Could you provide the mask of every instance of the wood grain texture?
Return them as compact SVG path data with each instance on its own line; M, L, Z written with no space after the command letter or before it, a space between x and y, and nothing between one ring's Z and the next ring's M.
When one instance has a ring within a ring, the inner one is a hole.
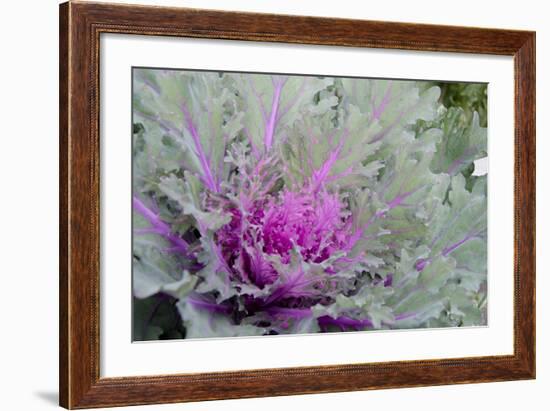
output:
M59 74L59 144L60 148L59 159L59 250L59 296L60 300L59 327L60 350L59 357L59 387L69 387L69 381L69 335L68 308L69 304L68 269L68 227L69 223L68 190L68 165L69 157L67 152L69 127L68 122L68 109L70 105L68 90L69 81L68 77L69 67L67 63L68 59L68 4L64 3L60 7L59 29L60 33L59 42L59 57L60 61ZM59 400L61 404L69 404L68 389L60 389Z
M60 404L67 408L82 408L298 394L526 379L535 378L535 36L534 32L291 16L239 13L173 8L71 2L60 5ZM118 33L311 44L449 52L480 53L515 56L515 236L514 355L506 356L344 365L142 377L100 378L99 367L99 143L99 54L101 33Z
M536 150L535 131L536 124L535 83L536 74L535 55L535 35L534 32L515 54L515 75L516 79L515 106L515 196L514 200L515 214L515 305L515 322L516 354L526 366L532 367L532 373L535 374L535 284L536 258L535 254L536 224L536 173L535 154Z

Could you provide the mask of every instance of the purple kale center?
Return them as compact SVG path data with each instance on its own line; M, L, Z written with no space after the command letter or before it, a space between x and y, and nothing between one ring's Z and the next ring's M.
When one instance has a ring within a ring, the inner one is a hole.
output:
M231 209L231 222L217 232L218 242L221 246L224 257L236 276L244 281L249 281L261 288L272 283L278 278L278 274L269 258L278 256L282 264L290 264L293 249L298 250L305 262L321 263L343 248L350 233L351 223L346 203L341 200L338 195L326 192L314 192L307 190L303 192L282 191L277 197L270 197L266 200L254 202L250 209L243 212L235 208Z

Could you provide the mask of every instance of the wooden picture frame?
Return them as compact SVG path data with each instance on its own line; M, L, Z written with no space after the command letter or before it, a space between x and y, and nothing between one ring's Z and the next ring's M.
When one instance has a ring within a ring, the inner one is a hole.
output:
M60 5L60 364L60 405L69 409L284 395L528 379L535 378L535 32L291 16L198 10L194 9L70 2ZM275 42L445 52L476 53L513 56L515 76L514 281L514 355L324 366L116 378L100 378L99 361L100 344L99 329L100 164L99 159L99 62L101 33L123 33L127 34Z

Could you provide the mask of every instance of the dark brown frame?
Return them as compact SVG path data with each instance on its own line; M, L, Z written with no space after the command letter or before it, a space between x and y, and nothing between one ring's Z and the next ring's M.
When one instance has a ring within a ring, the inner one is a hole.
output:
M535 378L535 32L290 16L212 11L191 9L70 2L60 5L60 405L69 408L83 408L314 393L527 379ZM246 40L445 52L481 53L513 56L515 64L515 156L514 355L325 366L118 378L100 378L99 367L99 166L99 50L101 33L117 33L219 39Z

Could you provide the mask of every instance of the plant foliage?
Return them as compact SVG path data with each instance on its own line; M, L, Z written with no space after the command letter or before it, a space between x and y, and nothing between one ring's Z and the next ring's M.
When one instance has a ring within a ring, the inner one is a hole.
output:
M487 199L486 176L473 175L474 161L487 155L486 86L384 80L134 69L133 100L133 216L134 222L133 253L134 339L214 337L481 325L486 323Z

